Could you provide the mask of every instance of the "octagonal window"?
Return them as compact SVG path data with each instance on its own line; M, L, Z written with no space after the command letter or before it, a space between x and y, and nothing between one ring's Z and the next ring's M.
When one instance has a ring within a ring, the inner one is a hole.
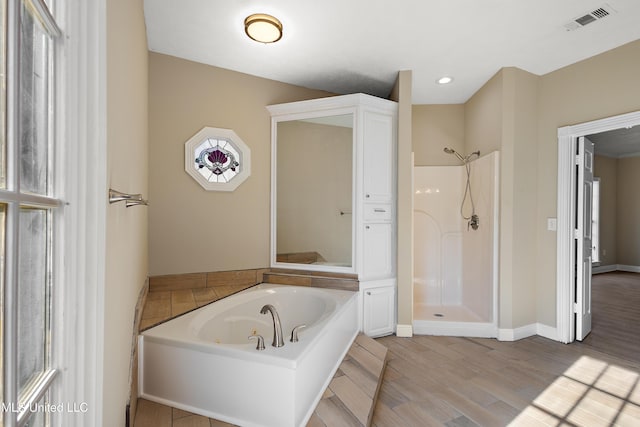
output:
M204 188L208 190L233 191L250 175L250 150L234 131L227 129L205 127L185 143L185 170L190 175Z

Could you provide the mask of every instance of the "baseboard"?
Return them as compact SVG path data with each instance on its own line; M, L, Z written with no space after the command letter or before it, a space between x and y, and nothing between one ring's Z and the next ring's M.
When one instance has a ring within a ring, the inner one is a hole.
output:
M556 327L553 327L539 323L537 323L537 335L556 341L560 341Z
M532 336L537 335L556 341L558 341L557 329L540 323L535 323L512 329L498 329L498 341L515 341Z
M610 272L617 271L618 267L618 266L614 264L612 265L608 265L593 267L592 270L592 274L597 274L606 273Z
M497 338L497 331L495 325L491 323L463 322L443 321L418 320L414 320L413 329L415 334L420 335L449 336L487 338Z
M404 325L398 324L396 328L396 336L399 337L406 337L408 338L413 336L413 329L412 325Z
M498 341L515 341L532 336L537 334L537 329L536 324L527 325L513 329L498 329Z
M627 265L617 264L608 265L593 267L592 272L593 274L597 274L618 271L640 273L640 266Z
M624 265L620 265L620 263L617 267L618 271L631 272L636 273L640 273L640 266Z

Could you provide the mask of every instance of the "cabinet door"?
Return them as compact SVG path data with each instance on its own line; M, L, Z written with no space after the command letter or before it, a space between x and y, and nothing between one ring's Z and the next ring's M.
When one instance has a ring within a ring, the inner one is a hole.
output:
M365 202L392 202L393 188L393 175L395 159L394 152L393 121L392 116L364 111L363 134L364 139L363 150L363 185Z
M393 264L392 235L393 229L391 223L364 223L363 244L363 267L362 278L366 280L391 277L393 272Z
M395 288L392 286L368 289L364 291L363 312L364 317L363 322L363 328L366 335L373 337L392 334L394 332L395 320Z

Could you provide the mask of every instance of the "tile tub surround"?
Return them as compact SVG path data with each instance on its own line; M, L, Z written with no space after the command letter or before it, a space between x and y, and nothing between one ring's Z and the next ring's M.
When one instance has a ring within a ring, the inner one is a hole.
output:
M142 315L139 332L200 307L263 282L267 283L295 285L358 291L359 285L357 278L352 275L263 268L259 269L201 273L194 273L149 277L149 290Z
M225 297L243 290L262 282L263 275L269 269L254 269L219 272L195 273L149 277L149 290L143 312L139 330L141 331Z

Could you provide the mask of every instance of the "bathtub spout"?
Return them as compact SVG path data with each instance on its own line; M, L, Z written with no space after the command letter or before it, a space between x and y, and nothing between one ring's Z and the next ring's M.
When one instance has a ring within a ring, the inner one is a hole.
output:
M280 319L275 307L271 304L267 304L262 307L260 314L265 314L268 312L270 312L272 316L274 327L274 332L272 346L276 347L280 347L284 346L284 342L282 333L282 329Z

